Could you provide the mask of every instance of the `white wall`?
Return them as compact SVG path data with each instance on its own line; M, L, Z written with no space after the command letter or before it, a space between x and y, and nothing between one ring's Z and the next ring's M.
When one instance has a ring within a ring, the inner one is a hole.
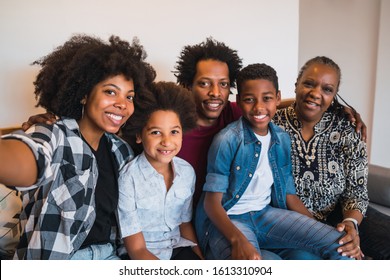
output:
M389 111L390 107L390 0L382 0L381 3L380 22L379 31L379 42L378 51L376 85L374 105L373 113L372 132L371 162L374 164L390 168L390 150L389 146L390 132Z
M158 73L157 80L175 80L172 71L183 45L198 43L211 36L237 50L243 59L244 65L256 62L264 62L270 64L278 71L283 97L293 96L293 86L297 69L298 55L299 0L242 0L238 1L232 0L221 1L199 0L195 1L183 0L148 1L130 0L36 0L32 1L16 0L0 0L0 127L19 125L31 115L42 111L34 108L35 102L32 83L39 69L35 66L30 66L31 62L51 52L53 48L63 43L74 33L84 33L96 35L106 40L112 33L130 41L134 35L138 37L148 53L148 60L156 69Z
M342 73L341 87L339 92L343 98L359 112L368 128L368 147L370 163L379 164L383 166L390 166L389 149L385 142L389 139L390 122L384 119L389 109L389 95L390 90L389 77L390 68L389 55L389 40L390 32L389 19L390 15L389 6L389 0L382 0L382 8L380 0L300 0L299 66L303 65L309 58L318 55L325 55L335 60L340 66Z

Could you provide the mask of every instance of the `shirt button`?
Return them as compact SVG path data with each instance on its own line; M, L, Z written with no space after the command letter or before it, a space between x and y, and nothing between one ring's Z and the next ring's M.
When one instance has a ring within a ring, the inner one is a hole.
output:
M206 230L205 235L208 236L209 232L207 231Z
M256 143L259 145L262 143L259 141Z
M235 197L238 199L240 196L237 194Z
M240 166L238 166L237 165L236 170L240 170Z
M249 175L250 179L252 176L252 174L250 172Z
M255 157L258 157L258 153L257 154L256 152Z

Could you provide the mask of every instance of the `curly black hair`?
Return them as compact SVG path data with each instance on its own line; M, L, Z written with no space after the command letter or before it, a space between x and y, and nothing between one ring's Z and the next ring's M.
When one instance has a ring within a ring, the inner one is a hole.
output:
M155 71L151 65L145 62L146 54L142 45L140 45L137 38L134 38L131 44L123 40L116 36L111 36L108 43L98 38L82 34L73 36L62 45L56 48L53 52L31 64L36 65L40 65L42 68L38 74L34 83L36 99L38 100L37 105L42 107L58 116L69 117L77 120L81 118L82 114L82 106L80 102L84 97L89 95L95 85L108 78L118 75L124 75L128 80L132 79L135 87L136 96L144 91L152 83L156 76Z
M209 37L202 43L194 45L188 45L183 48L175 67L176 71L173 71L178 83L187 88L191 88L196 72L197 62L204 60L215 60L223 62L227 64L229 71L230 87L235 87L236 76L242 65L242 59L238 56L237 51L230 48L223 43L215 40L211 37Z
M237 90L239 95L244 82L248 80L264 79L269 81L272 82L277 92L279 91L278 77L275 69L268 65L263 63L254 63L256 64L251 64L245 67L238 73L237 78Z
M197 116L195 103L191 92L187 89L172 82L159 82L150 84L150 92L145 93L135 101L135 111L121 131L121 137L132 146L135 153L138 154L142 151L142 146L135 143L135 136L140 133L153 113L160 110L167 111L173 111L178 115L182 128L183 132L185 132L196 127Z

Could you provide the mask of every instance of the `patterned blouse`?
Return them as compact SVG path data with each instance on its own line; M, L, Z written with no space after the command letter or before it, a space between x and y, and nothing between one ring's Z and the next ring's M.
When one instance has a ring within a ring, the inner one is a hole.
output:
M368 206L367 180L368 174L368 164L366 144L360 139L360 135L355 132L355 128L347 118L328 111L324 113L322 119L316 124L314 136L307 142L302 138L301 132L302 124L298 119L292 103L291 106L277 111L273 121L290 134L292 146L291 156L297 194L312 214L319 220L325 220L339 202L343 211L354 210L359 210L364 216Z

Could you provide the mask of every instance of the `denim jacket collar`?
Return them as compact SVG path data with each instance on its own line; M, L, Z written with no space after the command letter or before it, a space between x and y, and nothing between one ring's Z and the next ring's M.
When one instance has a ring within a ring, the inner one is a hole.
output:
M241 116L242 121L241 121L243 128L244 141L245 145L257 142L258 140L253 130L249 121L242 117ZM276 144L280 144L280 139L279 135L275 131L275 125L271 122L270 122L268 127L271 134L271 145Z

